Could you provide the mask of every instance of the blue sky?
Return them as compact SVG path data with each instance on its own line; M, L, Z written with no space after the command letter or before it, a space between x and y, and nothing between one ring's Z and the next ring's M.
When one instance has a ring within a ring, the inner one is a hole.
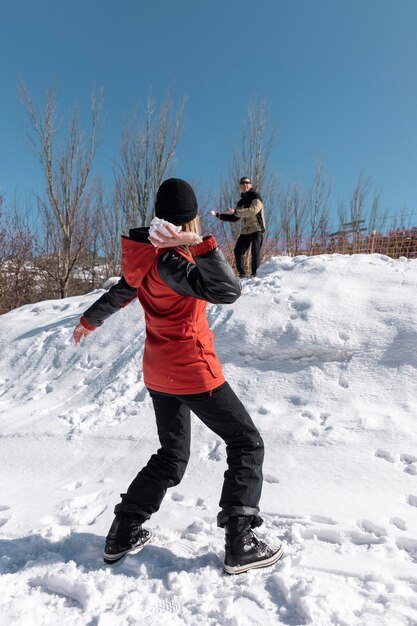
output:
M333 183L333 204L347 199L361 171L371 177L375 189L381 189L383 203L393 212L406 206L417 222L417 2L413 0L174 0L71 0L1 1L0 52L1 97L0 102L0 188L10 199L17 185L23 198L43 188L39 167L27 146L22 124L26 117L15 90L20 77L25 81L36 103L41 105L47 86L56 85L60 110L64 116L75 102L87 109L93 85L104 87L105 129L96 167L111 184L110 160L116 157L121 124L146 97L150 87L158 101L174 81L176 101L187 97L186 113L187 125L178 153L175 175L202 182L208 190L216 188L227 167L233 145L237 143L250 98L263 98L268 104L270 126L278 135L270 163L284 182L298 181L306 187L313 176L315 163L320 159Z

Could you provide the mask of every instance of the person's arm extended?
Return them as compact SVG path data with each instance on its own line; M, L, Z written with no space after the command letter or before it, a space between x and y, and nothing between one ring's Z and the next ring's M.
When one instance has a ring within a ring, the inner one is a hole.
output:
M263 204L260 199L256 198L251 202L250 206L246 208L242 207L236 208L235 213L236 218L244 218L256 215L258 213L263 209Z
M190 296L213 303L229 304L234 302L241 294L240 284L228 262L219 248L214 237L210 235L204 238L202 242L189 248L190 252L194 258L195 264L190 262L176 250L170 250L160 255L157 266L159 274L163 281L179 295Z
M104 321L114 313L118 311L134 299L137 295L137 289L130 286L122 275L122 278L86 310L80 319L80 322L74 331L74 339L78 344L82 337L87 335L98 327L102 325Z
M231 222L235 222L239 220L241 216L239 216L235 213L229 214L231 213L221 213L217 212L216 215L217 218L223 221Z

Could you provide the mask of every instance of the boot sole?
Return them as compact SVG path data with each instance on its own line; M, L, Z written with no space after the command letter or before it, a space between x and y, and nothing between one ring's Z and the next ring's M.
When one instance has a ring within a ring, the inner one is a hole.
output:
M104 562L108 564L113 564L117 562L121 559L128 554L135 554L139 553L142 549L152 541L153 537L153 533L150 532L149 537L144 541L134 545L128 550L121 552L117 554L108 554L104 551L103 558Z
M267 559L262 560L246 564L246 565L229 566L225 564L224 567L224 571L229 574L238 574L243 573L252 569L264 568L272 565L282 558L284 554L283 546L281 546L276 553Z

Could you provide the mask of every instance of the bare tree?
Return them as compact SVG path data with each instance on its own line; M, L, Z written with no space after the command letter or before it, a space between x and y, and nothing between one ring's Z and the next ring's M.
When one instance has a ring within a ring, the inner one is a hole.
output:
M242 130L242 139L240 151L235 153L234 158L234 164L236 173L240 168L240 174L236 178L236 182L243 175L250 176L254 186L265 191L268 180L268 164L272 148L275 141L275 131L268 132L268 119L266 103L261 99L257 102L253 101L248 105L247 118Z
M121 212L121 202L107 201L101 180L97 192L97 202L101 227L99 233L98 244L103 256L104 271L107 278L119 275L121 271L121 248L120 237L122 230L122 224L123 220Z
M349 224L353 233L355 238L357 238L359 234L361 226L365 221L366 217L366 201L370 191L370 179L362 174L361 173L352 192L350 200L350 220Z
M38 276L33 261L36 248L36 234L29 225L27 216L18 211L15 196L13 206L2 209L4 198L2 196L0 207L0 313L4 313L24 304L38 300L45 296L44 284L41 276Z
M377 231L381 232L386 230L388 227L388 209L386 208L382 210L381 205L381 191L377 190L374 194L370 210L368 221L368 231L371 232Z
M231 158L226 177L221 184L217 200L217 210L222 212L229 207L234 206L240 193L239 186L239 181L242 176L249 176L253 185L261 194L265 208L265 218L267 231L272 232L275 228L277 214L276 210L278 206L278 181L276 176L270 171L269 162L272 149L275 143L275 132L269 130L267 106L264 100L260 99L249 103L246 116L242 126L240 145L233 149ZM229 242L228 230L230 226L233 241L235 240L240 229L238 223L227 223L227 227L221 222L223 240Z
M413 217L416 213L415 211L411 211L404 207L399 210L395 214L391 215L391 219L389 227L390 230L396 230L400 229L405 230L412 229L415 223L415 219ZM385 223L386 225L388 222L388 215L387 215Z
M361 238L360 233L365 230L373 233L387 228L388 216L388 211L386 207L383 211L381 205L381 191L376 189L371 197L371 182L370 178L361 173L352 191L348 207L342 202L339 206L339 228L345 239L352 238L353 242L353 250L357 248Z
M22 82L19 87L19 94L28 115L30 126L28 137L34 153L40 164L45 182L45 195L36 195L43 226L43 255L37 260L42 261L41 268L56 285L56 294L63 298L68 295L70 283L74 269L81 255L91 244L92 236L96 231L92 209L92 201L94 194L94 184L90 177L99 139L100 119L103 97L103 92L93 93L91 101L89 130L85 133L81 127L79 106L74 107L70 114L67 133L62 137L58 136L56 94L54 89L48 90L43 111L37 112L26 86Z
M308 207L305 195L298 183L291 183L286 190L282 190L280 194L280 230L285 241L287 253L292 255L300 253L301 249L301 239L305 236L308 223Z
M169 89L160 107L156 108L151 94L149 94L144 110L134 115L132 121L124 126L122 133L119 150L119 158L114 167L115 184L113 198L113 206L122 222L122 227L144 226L152 216L156 192L162 181L171 173L174 162L176 151L183 127L184 99L175 110L171 93Z
M286 249L289 254L296 254L307 251L307 244L312 249L318 244L314 240L327 234L329 222L329 205L331 194L331 185L324 177L322 164L317 163L313 180L309 188L305 192L298 183L290 183L286 189L282 189L279 196L280 233L286 243ZM309 243L302 240L308 239Z
M323 164L317 163L313 181L307 193L306 204L306 210L309 217L309 237L314 238L320 237L327 234L329 225L329 205L332 189L331 184L325 180L323 172Z

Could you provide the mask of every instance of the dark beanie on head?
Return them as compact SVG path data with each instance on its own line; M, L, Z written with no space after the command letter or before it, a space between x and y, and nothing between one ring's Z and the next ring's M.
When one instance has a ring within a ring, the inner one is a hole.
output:
M181 225L194 219L197 215L198 206L195 194L191 186L184 180L175 178L171 178L164 181L160 186L156 195L155 208L155 213L156 217L166 220L176 225Z

